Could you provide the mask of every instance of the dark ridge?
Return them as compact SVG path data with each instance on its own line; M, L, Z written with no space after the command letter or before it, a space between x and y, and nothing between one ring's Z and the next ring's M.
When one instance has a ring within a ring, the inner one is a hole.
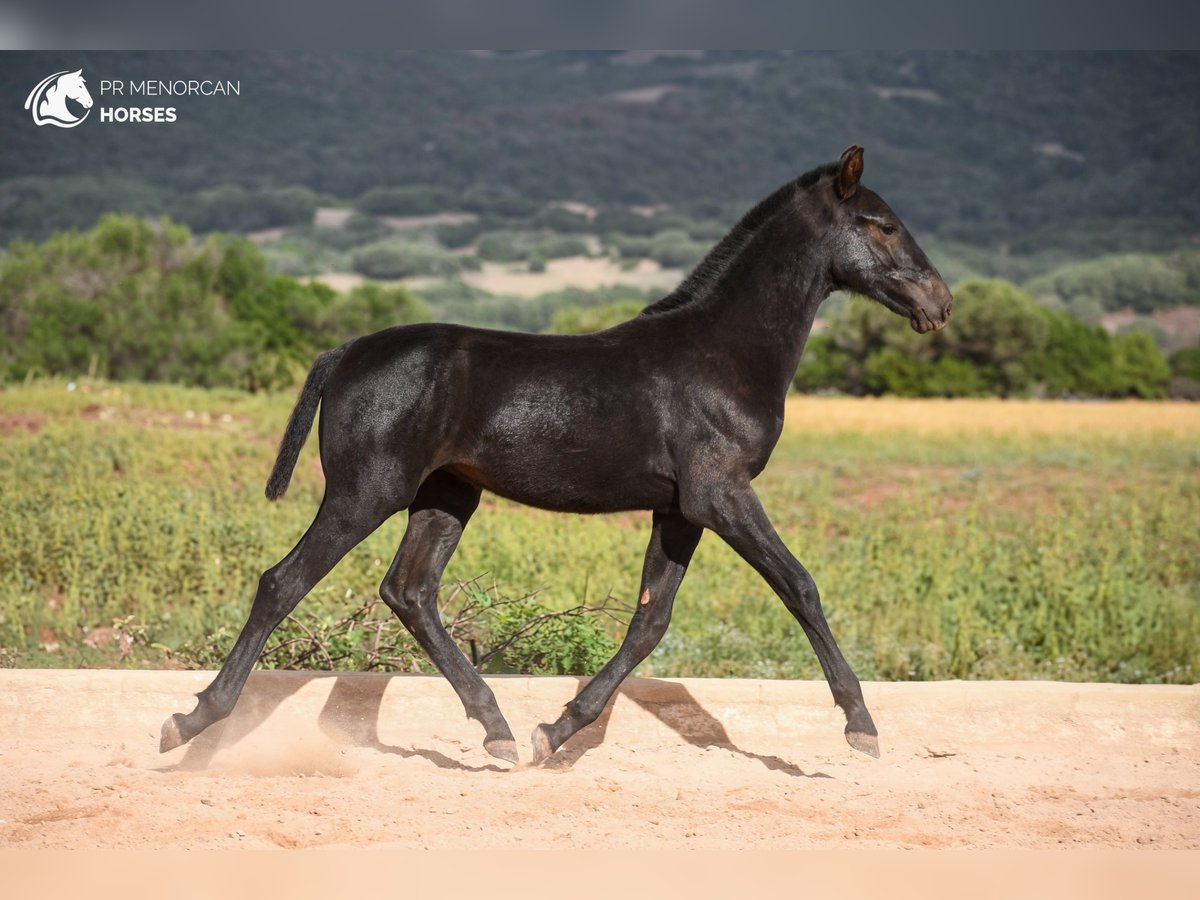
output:
M713 248L674 291L642 310L641 315L651 315L677 308L707 295L732 262L742 251L757 231L786 203L794 197L796 192L810 188L821 178L837 172L837 163L829 163L816 168L785 184L751 208L726 235Z

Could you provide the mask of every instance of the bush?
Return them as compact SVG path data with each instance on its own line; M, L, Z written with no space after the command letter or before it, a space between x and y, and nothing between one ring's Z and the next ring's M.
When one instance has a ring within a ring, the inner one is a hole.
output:
M1040 297L1052 297L1073 304L1081 298L1089 298L1109 310L1128 307L1139 313L1148 313L1163 307L1200 304L1200 251L1186 249L1167 256L1140 253L1111 255L1087 261L1068 264L1030 282L1028 290Z
M592 223L587 216L556 206L549 206L538 211L531 219L531 224L541 229L560 234L574 234L592 231Z
M709 245L694 241L685 231L679 230L660 231L651 237L634 237L622 236L612 239L611 245L615 247L622 258L628 259L649 258L668 268L691 268L702 259L709 249Z
M961 283L955 290L955 312L948 328L924 337L911 331L906 320L867 300L857 299L829 317L829 330L813 339L796 373L795 384L801 390L833 389L851 393L894 394L903 396L1062 395L1165 397L1170 375L1165 360L1150 336L1138 331L1112 338L1101 327L1086 325L1065 313L1043 309L1028 295L1006 281L976 279Z
M320 247L343 251L392 236L393 231L387 224L372 216L359 213L355 213L349 216L342 227L312 227L304 232L305 236Z
M522 240L521 235L517 232L506 230L489 231L479 237L476 249L477 255L484 260L496 262L514 262L524 260L528 254L529 248L528 242Z
M197 246L187 229L164 220L154 224L133 216L108 215L89 232L60 234L40 246L14 243L0 265L0 316L7 324L0 338L0 375L21 379L31 372L75 376L88 372L113 378L179 382L204 386L238 386L253 390L284 388L305 372L315 354L365 331L428 318L429 309L404 291L366 286L341 296L325 285L270 274L261 251L245 239L213 235Z
M593 229L599 234L616 234L628 236L639 236L648 237L659 231L661 227L654 217L644 216L622 208L607 208L599 210L592 224Z
M514 672L530 675L594 675L616 653L616 645L597 622L620 611L609 599L597 607L580 605L563 610L551 610L531 595L510 598L494 586L485 589L478 580L449 586L441 610L446 631L478 669L487 673ZM435 671L429 659L396 618L377 598L344 615L333 615L307 605L291 616L274 632L260 662L266 669L347 671ZM223 629L200 640L188 641L169 653L186 668L219 668L232 636ZM149 645L148 628L134 624L134 616L119 623Z
M318 203L317 195L305 186L258 190L227 185L198 192L178 206L178 217L197 231L227 231L246 232L277 227L307 225L312 222Z
M27 177L0 181L0 242L5 243L18 238L25 240L46 240L56 231L78 228L84 223L94 223L105 213L112 211L149 216L160 216L172 210L176 201L169 191L130 179L104 178L81 176L56 175L52 177Z
M504 229L485 232L478 238L477 253L480 258L489 261L507 263L532 260L535 256L545 260L588 254L587 244L580 238L568 235L556 235L533 231L520 231Z
M355 208L364 213L372 215L390 215L403 216L430 215L453 208L454 204L450 192L442 188L425 185L417 186L401 186L375 187L363 193L355 203Z
M459 206L464 210L485 215L492 215L512 219L526 219L535 214L541 206L538 202L507 187L501 187L489 183L471 187L462 193Z
M561 235L563 236L550 236L537 243L531 252L531 256L536 255L543 259L553 259L577 256L586 256L588 252L587 244L581 239L573 236Z
M396 326L431 321L432 313L427 304L402 287L380 285L373 283L365 283L351 289L331 313L324 324L324 331L330 336L332 344L338 344L357 336Z
M435 237L442 246L448 249L460 249L466 247L479 238L481 234L496 227L496 220L486 217L480 217L472 220L453 224L439 225L435 230Z
M1132 331L1115 336L1112 341L1112 348L1115 388L1116 392L1150 399L1165 398L1170 375L1169 367L1151 336L1142 331Z
M369 278L386 279L397 279L426 276L448 276L479 265L474 258L450 254L435 246L401 241L393 239L378 242L362 248L353 254L352 265L355 271Z

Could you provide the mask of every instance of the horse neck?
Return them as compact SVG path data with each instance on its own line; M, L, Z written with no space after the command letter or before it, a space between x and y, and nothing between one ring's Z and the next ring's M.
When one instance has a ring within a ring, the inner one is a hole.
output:
M695 304L696 340L734 360L735 365L768 380L777 391L787 392L819 306L831 290L828 275L829 266L817 237L817 227L811 218L790 210L783 210L762 227L722 276L702 303Z

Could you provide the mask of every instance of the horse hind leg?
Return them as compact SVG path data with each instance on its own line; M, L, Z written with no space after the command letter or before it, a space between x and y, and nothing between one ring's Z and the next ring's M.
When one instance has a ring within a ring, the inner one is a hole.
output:
M437 593L443 572L458 544L467 522L478 505L480 491L447 473L435 471L421 486L411 507L408 528L380 589L381 596L455 690L469 718L479 721L485 728L484 748L492 756L513 763L520 762L510 727L498 707L494 694L449 635L442 623L437 604Z
M176 713L165 721L161 731L159 752L165 752L186 743L208 727L231 714L253 666L273 631L307 594L334 566L349 551L401 507L350 495L329 496L328 492L310 528L287 556L261 576L249 617L219 673L210 685L197 695L197 707L189 714Z
M669 625L674 598L703 530L687 521L678 513L654 513L652 533L645 557L637 607L633 615L625 638L616 655L568 704L554 724L539 724L532 733L534 764L543 762L574 734L597 718L621 683L650 653L662 639Z

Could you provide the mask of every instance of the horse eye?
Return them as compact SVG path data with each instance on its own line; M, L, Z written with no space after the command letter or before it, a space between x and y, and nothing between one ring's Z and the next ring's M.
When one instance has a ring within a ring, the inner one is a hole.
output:
M895 225L888 223L880 226L882 233L886 235L892 235L896 233L897 229Z

